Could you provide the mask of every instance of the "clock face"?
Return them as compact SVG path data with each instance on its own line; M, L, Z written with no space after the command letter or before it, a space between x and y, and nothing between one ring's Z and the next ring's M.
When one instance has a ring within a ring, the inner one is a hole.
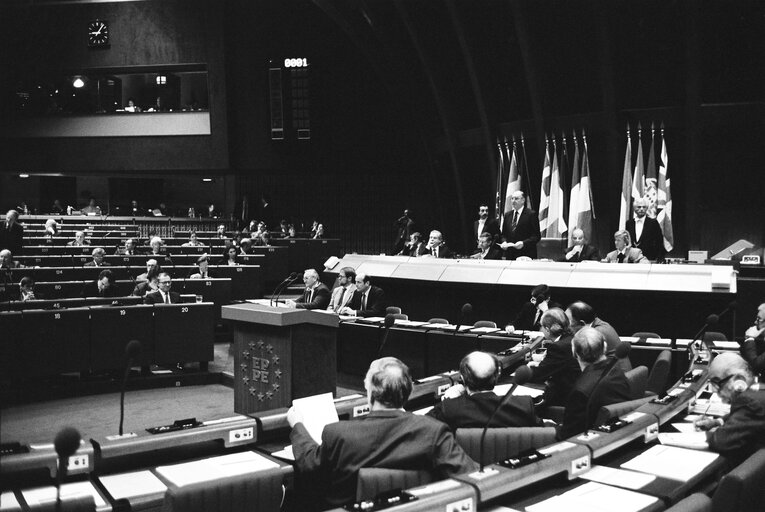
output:
M88 46L94 47L105 46L109 44L109 35L108 24L104 21L97 20L89 23L88 26Z

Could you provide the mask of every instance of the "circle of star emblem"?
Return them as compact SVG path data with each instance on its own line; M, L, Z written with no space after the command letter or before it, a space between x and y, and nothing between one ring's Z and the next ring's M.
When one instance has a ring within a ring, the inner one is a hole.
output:
M257 395L258 401L263 401L265 396L263 393L258 393Z

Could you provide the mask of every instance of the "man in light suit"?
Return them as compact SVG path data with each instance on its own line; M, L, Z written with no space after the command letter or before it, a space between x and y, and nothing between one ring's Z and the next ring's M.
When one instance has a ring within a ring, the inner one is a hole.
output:
M330 303L327 309L330 311L339 312L341 309L349 304L355 290L355 280L356 276L355 269L351 267L345 267L340 269L338 276L338 285L332 292Z
M497 220L493 218L489 218L489 209L488 205L479 205L479 219L473 223L473 236L476 240L484 233L489 233L491 236L493 241L499 238L500 234L500 229Z
M525 207L525 194L521 191L514 191L511 196L512 210L505 214L502 230L503 241L500 245L502 249L506 251L506 259L514 260L521 256L526 256L533 259L537 259L537 244L541 237L537 212Z
M326 285L320 282L318 272L314 269L307 269L304 273L303 280L306 286L304 294L296 300L285 300L286 306L301 309L326 309L329 304L330 298L330 292Z
M396 358L386 357L372 362L365 378L365 385L371 413L351 420L332 423L323 428L320 445L313 439L304 425L302 415L293 407L288 412L287 419L292 429L290 436L298 470L312 490L321 493L313 507L329 508L338 507L353 501L355 497L359 468L371 467L429 470L437 480L473 471L478 468L474 461L467 456L445 424L428 417L415 415L402 409L412 391L412 380L407 366ZM304 495L310 490L301 489L299 494Z
M619 230L614 235L614 242L616 250L609 252L602 262L611 263L650 263L640 249L631 247L631 238L629 232L625 230Z
M634 217L626 221L626 229L629 233L635 248L640 249L648 260L655 261L663 261L665 253L663 233L657 220L647 216L648 202L645 198L635 199L633 206Z
M355 279L356 290L348 306L341 309L339 314L362 317L370 317L385 316L386 306L384 293L382 289L371 284L369 275L358 273Z

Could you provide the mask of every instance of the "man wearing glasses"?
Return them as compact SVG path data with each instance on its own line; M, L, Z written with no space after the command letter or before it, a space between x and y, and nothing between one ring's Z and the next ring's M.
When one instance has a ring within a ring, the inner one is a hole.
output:
M158 277L158 290L146 294L144 298L144 304L160 304L162 303L169 304L181 303L180 294L171 291L171 287L172 281L170 276L165 272L161 272Z
M747 363L740 355L730 352L726 352L717 356L709 366L709 382L723 402L731 404L730 413L722 418L703 417L695 422L696 428L707 432L706 439L710 449L724 454L734 462L740 462L760 448L765 447L765 393L756 386L753 374Z
M751 367L753 372L761 377L765 377L765 302L758 307L754 325L749 328L745 333L745 340L741 348L741 354Z

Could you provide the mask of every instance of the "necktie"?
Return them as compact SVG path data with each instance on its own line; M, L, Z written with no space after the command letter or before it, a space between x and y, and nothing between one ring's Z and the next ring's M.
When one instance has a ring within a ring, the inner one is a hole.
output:
M623 263L625 258L625 254L623 253L619 253L617 257L618 263Z
M166 293L165 296L165 301L163 301L167 304L170 304L169 294Z
M512 229L515 230L517 226L518 220L518 212L516 209L514 212L512 223Z
M362 310L366 310L366 303L367 299L366 294L362 294L361 307Z

